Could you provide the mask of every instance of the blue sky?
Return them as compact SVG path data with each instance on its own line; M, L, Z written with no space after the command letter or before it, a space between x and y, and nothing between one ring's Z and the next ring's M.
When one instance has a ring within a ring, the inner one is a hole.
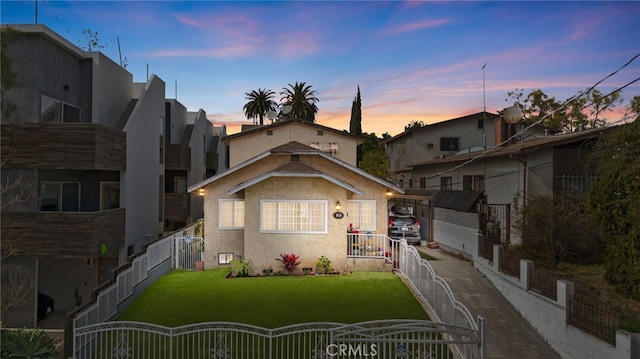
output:
M508 92L520 87L527 93L538 88L561 101L591 86L621 66L640 52L640 2L569 2L461 1L447 2L401 1L235 1L62 1L38 0L38 21L80 47L86 46L85 28L97 33L103 52L119 63L118 40L129 71L137 82L146 82L147 70L166 81L166 98L178 98L191 112L203 108L215 125L227 124L229 133L237 132L239 124L253 122L244 118L245 92L260 88L271 89L279 94L283 87L301 80L311 85L319 97L317 123L339 129L348 129L352 102L359 85L362 93L363 131L396 135L411 121L432 123L481 111L485 102L488 111L495 112L510 105L506 100ZM2 0L0 16L3 24L35 23L35 0ZM597 87L605 94L640 77L640 58ZM640 93L639 82L623 90L623 97L628 100Z

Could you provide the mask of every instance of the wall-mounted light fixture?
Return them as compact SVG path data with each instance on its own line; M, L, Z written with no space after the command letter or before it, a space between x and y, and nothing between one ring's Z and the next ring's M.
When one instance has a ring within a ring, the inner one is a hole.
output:
M392 194L391 190L387 189L386 194L389 198Z
M200 188L198 191L198 193L200 196L204 196L205 194L205 190L204 188Z
M340 210L341 209L341 205L340 201L336 201L335 206L335 208L336 210Z

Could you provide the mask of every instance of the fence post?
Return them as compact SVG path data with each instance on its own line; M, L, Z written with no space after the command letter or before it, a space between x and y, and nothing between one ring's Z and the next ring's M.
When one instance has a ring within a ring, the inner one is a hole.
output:
M520 284L523 290L529 290L530 286L530 279L531 271L533 270L534 266L534 262L530 260L525 259L521 259L520 262Z
M486 347L485 326L485 318L478 315L477 320L477 329L479 330L480 334L480 349L479 358L482 359L486 358L487 353L486 352Z
M564 325L567 325L570 316L573 309L571 305L572 300L574 295L574 283L564 280L557 280L557 304L565 310Z
M503 248L499 245L494 244L493 247L493 264L492 262L493 269L496 273L500 272L500 256L501 250L499 249Z

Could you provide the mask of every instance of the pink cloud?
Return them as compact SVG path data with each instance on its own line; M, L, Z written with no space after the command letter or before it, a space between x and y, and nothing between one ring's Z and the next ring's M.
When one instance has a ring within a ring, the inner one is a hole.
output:
M425 20L417 22L413 22L394 26L387 27L380 30L380 33L385 36L390 36L408 32L427 28L431 28L440 26L453 22L449 19L439 19L437 20Z

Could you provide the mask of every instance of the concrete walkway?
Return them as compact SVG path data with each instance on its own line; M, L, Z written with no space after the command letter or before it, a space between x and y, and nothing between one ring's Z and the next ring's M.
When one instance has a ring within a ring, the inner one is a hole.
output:
M415 248L438 260L429 261L437 275L443 278L449 285L457 300L464 304L475 318L479 315L485 318L486 351L488 358L515 358L520 359L561 358L551 347L502 295L484 275L474 268L473 263L448 254L438 249L416 246Z

